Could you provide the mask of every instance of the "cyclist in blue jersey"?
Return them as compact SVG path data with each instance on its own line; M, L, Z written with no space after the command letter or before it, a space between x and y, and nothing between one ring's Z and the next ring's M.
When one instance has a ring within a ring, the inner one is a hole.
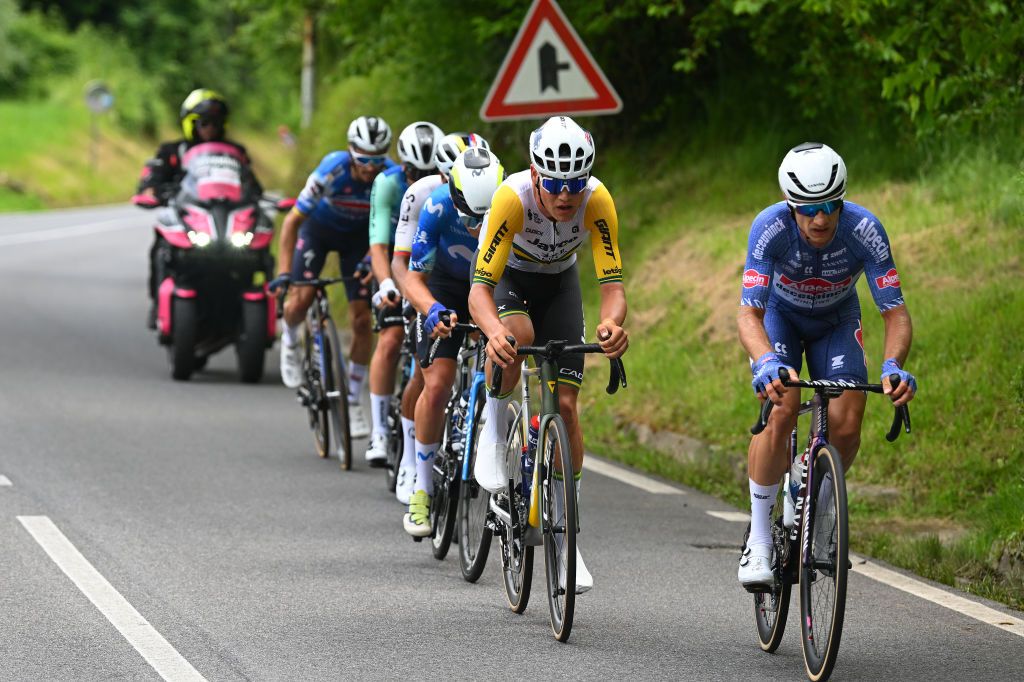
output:
M863 272L884 322L885 334L881 381L896 406L908 403L917 390L916 378L902 367L911 347L912 327L886 232L877 218L865 208L845 200L847 174L844 162L832 148L819 143L805 143L787 152L777 175L785 200L763 210L752 223L742 284L742 296L737 319L740 340L751 359L754 392L776 404L764 432L752 438L748 452L751 528L737 574L744 587L772 584L770 519L780 480L788 465L789 438L797 420L799 389L787 390L778 378L779 368L787 367L794 379L802 366L802 355L806 354L810 378L868 382L867 360L862 340L861 311L855 285ZM848 390L829 402L829 439L842 455L844 469L848 469L858 452L866 395ZM888 376L895 373L902 379L895 391L890 385Z
M374 182L371 194L370 235L370 249L373 273L379 285L372 302L380 320L389 317L399 317L401 312L401 294L391 275L391 259L394 251L396 230L403 208L403 199L409 185L429 175L437 175L437 165L434 157L437 145L443 136L442 131L432 123L420 121L408 125L399 136L397 146L401 165L389 169L378 175ZM395 385L396 364L404 337L404 326L400 323L388 325L382 322L376 347L371 360L369 370L372 428L371 443L365 455L370 466L382 466L386 464L388 448L387 414L389 401Z
M440 211L422 211L413 243L410 270L406 279L406 295L418 311L417 348L421 361L425 359L435 338L442 337L432 364L423 370L425 386L416 404L415 421L416 482L403 523L406 532L415 537L425 537L431 534L429 509L433 488L432 466L444 429L443 414L455 377L457 355L465 332L453 332L451 325L469 320L468 302L472 267L481 223L494 193L504 179L504 170L497 158L487 150L474 146L462 153L452 167L448 183L435 189L429 198ZM444 312L450 313L449 325L441 318Z
M294 280L310 280L318 277L329 251L338 252L342 275L351 275L366 255L369 247L370 194L373 181L380 172L396 165L387 155L392 136L391 129L382 118L362 116L351 122L348 131L349 150L332 152L325 156L309 177L292 211L286 216L281 229L278 253L278 276L270 284L270 290L274 291ZM351 433L353 437L369 436L369 427L359 403L372 344L368 275L365 282L346 282L349 317L353 336L349 357L349 405ZM284 324L281 347L281 373L283 384L296 389L302 380L298 331L315 294L311 287L295 287L289 291L284 304Z

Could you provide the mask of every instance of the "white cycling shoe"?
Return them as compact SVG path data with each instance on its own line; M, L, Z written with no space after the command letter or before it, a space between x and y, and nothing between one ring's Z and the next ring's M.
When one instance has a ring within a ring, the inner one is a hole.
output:
M576 570L575 593L578 595L586 592L593 588L594 581L592 576L585 564L577 545L576 552ZM565 565L561 564L559 574L559 585L564 591L565 585Z
M752 547L748 546L744 548L740 559L738 571L738 580L745 588L759 586L771 586L774 581L774 574L772 568L772 546L759 544Z
M354 402L354 399L350 396L350 401L348 409L350 434L352 438L363 438L370 435L371 428L360 405Z
M301 365L301 350L298 343L291 346L287 345L282 338L280 352L280 373L283 384L290 389L297 389L301 384L303 379Z
M408 505L415 488L417 474L416 465L406 467L400 467L397 476L395 495L397 500L404 505Z
M370 447L366 449L365 456L366 460L371 467L382 467L386 465L387 461L387 435L383 433L378 432L373 434Z
M479 450L475 458L473 475L480 486L489 492L494 493L500 492L507 487L508 481L505 464L504 443L486 443L481 439Z

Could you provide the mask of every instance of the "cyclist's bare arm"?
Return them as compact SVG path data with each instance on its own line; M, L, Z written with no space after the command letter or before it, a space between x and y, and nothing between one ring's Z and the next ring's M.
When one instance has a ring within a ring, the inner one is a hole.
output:
M294 208L286 216L282 224L279 238L278 251L278 273L291 273L292 260L299 228L305 217L301 212Z
M903 366L909 353L913 334L911 318L905 304L895 308L881 312L885 329L884 352L884 358L894 358ZM892 397L896 405L903 405L910 401L914 395L909 386L905 383L898 386L892 393ZM889 386L889 377L882 377L882 384Z
M405 279L405 296L418 312L424 315L428 314L433 304L437 302L429 290L427 284L429 272L422 272L410 271Z
M401 293L407 297L405 280L409 271L408 266L410 255L409 253L402 253L396 252L393 257L391 263L391 267L392 277Z
M600 315L602 320L597 327L598 339L607 357L612 358L620 357L628 347L628 335L622 327L626 317L627 309L624 287L621 282L605 283L600 286L601 300Z
M750 358L755 360L767 353L775 351L771 343L764 325L765 309L740 304L737 315L737 324L740 341ZM780 396L785 394L787 390L780 379L775 379L771 384L771 388ZM796 371L790 368L792 379L798 378ZM766 386L766 393L771 393Z
M379 244L375 243L370 245L371 266L373 275L377 282L383 282L392 276L388 255L389 247L387 244Z

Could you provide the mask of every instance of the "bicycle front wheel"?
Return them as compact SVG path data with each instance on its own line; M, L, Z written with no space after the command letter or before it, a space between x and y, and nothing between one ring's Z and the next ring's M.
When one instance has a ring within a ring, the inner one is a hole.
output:
M544 462L544 474L541 495L546 578L551 627L556 640L563 642L568 640L573 623L576 589L576 547L577 515L575 485L567 430L561 416L555 414L546 422L538 444L541 450L538 460Z
M480 385L476 396L474 414L474 431L472 439L467 445L465 456L469 473L468 478L461 483L458 507L459 550L460 566L464 579L469 582L475 582L480 578L486 564L493 533L487 525L490 495L487 491L481 488L472 475L485 413L485 388Z
M506 470L511 481L507 494L498 496L499 502L507 504L511 522L507 524L501 523L500 543L502 556L503 580L506 596L510 609L515 613L523 613L527 607L531 593L534 549L527 541L529 499L523 495L522 472L520 461L525 439L525 426L526 416L521 416L519 406L513 403L508 406L507 418L505 459Z
M322 458L328 458L330 454L330 434L331 428L328 401L325 394L324 382L321 370L322 364L317 348L314 329L307 318L303 344L304 343L302 363L305 380L305 403L308 411L309 425L313 435L317 453Z
M394 396L389 399L388 416L387 414L388 437L387 461L385 469L387 492L392 493L396 492L397 479L404 448L404 434L402 425L400 407L400 400Z
M808 678L813 682L828 679L836 662L844 620L848 567L848 524L846 491L841 459L837 450L829 444L815 451L811 474L813 481L805 502L807 508L804 518L802 532L809 550L809 561L801 556L800 573L801 619L804 660Z
M333 320L328 318L323 321L323 348L325 373L324 384L334 436L334 444L342 470L350 470L352 462L352 441L349 423L348 398L348 380L341 354L341 347Z
M441 446L436 454L433 469L434 497L432 501L431 510L433 535L432 540L432 553L437 560L444 560L450 547L453 533L461 478L460 461L451 448L452 411L457 409L457 401L452 401L444 414L445 432Z
M785 481L781 486L772 512L771 529L774 552L773 569L776 577L771 590L754 594L754 612L760 646L763 651L773 653L781 642L785 630L790 600L792 583L789 576L789 572L785 570L790 557L790 545L783 519L785 500L783 496L789 494Z

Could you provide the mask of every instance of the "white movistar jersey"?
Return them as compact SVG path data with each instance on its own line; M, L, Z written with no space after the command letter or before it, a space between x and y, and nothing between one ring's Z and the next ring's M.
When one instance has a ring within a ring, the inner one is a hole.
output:
M398 222L395 236L394 253L409 255L412 249L413 238L416 232L421 210L428 210L436 213L441 211L441 206L425 205L434 189L444 183L441 174L433 174L416 181L406 191L402 198Z

